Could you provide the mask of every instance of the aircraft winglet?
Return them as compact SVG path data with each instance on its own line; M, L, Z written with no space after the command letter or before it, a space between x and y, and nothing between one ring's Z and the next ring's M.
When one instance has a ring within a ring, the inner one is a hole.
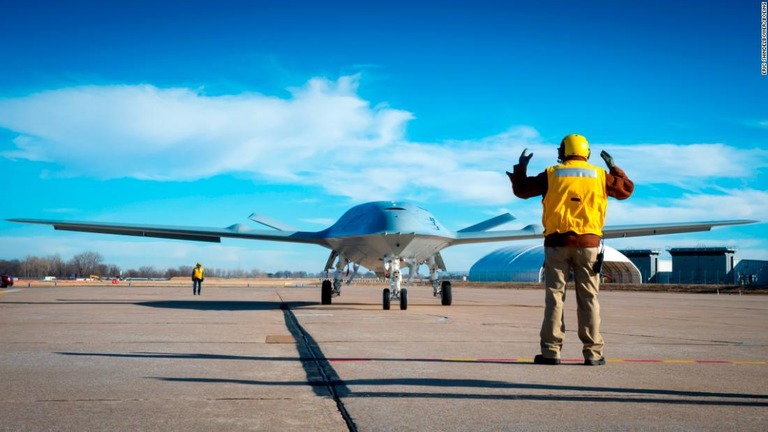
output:
M296 229L270 218L256 213L252 213L248 218L253 221L279 231L297 231Z
M504 224L512 221L517 219L509 213L505 213L492 218L462 229L456 232L462 233L473 232L479 232L486 231L490 229Z

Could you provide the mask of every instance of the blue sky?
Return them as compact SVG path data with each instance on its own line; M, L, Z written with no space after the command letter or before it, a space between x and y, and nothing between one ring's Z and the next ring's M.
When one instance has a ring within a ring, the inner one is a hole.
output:
M632 199L609 203L608 224L725 219L764 219L768 211L768 77L760 75L760 1L699 2L606 2L499 2L495 1L391 2L374 6L351 2L137 1L3 2L0 18L0 159L4 184L0 212L0 259L59 254L65 259L89 249L102 253L106 262L128 268L151 264L161 269L200 262L214 268L321 271L328 251L310 246L228 240L218 245L63 232L6 222L6 218L18 217L211 226L245 223L253 211L306 230L319 230L332 223L351 205L374 200L414 200L432 212L443 224L456 230L507 210L518 218L507 229L540 222L540 201L515 199L506 176L526 146L533 151L532 174L555 162L557 144L564 135L577 132L589 138L594 154L607 149L638 186ZM610 241L612 247L736 246L739 258L768 259L765 223L704 233ZM465 271L479 258L507 243L452 247L442 253L450 270Z

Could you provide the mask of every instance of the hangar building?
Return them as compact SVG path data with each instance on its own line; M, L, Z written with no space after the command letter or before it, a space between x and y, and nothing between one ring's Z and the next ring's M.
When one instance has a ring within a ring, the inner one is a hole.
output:
M741 259L736 265L733 271L736 282L743 285L751 285L768 286L768 261L762 260L755 260Z
M540 244L533 246L511 246L496 250L481 258L469 269L469 281L494 282L543 282L544 246ZM625 256L615 249L605 245L605 259L602 272L607 282L638 283L642 282L641 274L637 267Z
M672 271L672 261L668 259L660 259L661 250L655 249L624 249L619 251L627 257L639 269L643 283L669 283Z
M689 284L723 284L736 283L733 272L735 265L735 249L727 247L697 247L695 248L672 248L668 250L672 258L672 271L670 282Z
M768 286L768 261L761 260L739 259L735 258L736 249L728 247L695 247L693 248L671 248L667 250L672 257L672 261L668 261L659 259L660 250L644 249L629 249L620 251L626 256L637 266L646 282L655 283L712 284L734 284L764 286Z
M660 250L642 249L621 250L619 251L633 262L640 272L641 276L643 282L656 282L656 277L660 267L659 258Z

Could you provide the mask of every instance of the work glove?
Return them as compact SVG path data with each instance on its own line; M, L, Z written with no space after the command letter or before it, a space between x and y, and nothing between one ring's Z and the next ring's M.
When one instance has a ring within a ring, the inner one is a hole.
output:
M527 166L530 160L533 156L533 153L529 153L527 148L525 148L522 153L519 159L519 164L527 168Z
M605 162L609 169L613 169L615 165L614 161L611 155L607 153L607 152L603 150L600 154L601 157Z

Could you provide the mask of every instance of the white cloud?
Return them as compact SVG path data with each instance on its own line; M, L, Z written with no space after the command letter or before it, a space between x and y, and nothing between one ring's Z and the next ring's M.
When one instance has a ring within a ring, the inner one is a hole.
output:
M768 192L750 189L724 190L722 195L706 194L685 194L681 197L662 199L645 196L634 196L623 202L610 201L608 211L607 222L614 225L634 223L674 222L731 219L748 219L763 220L768 213Z
M344 77L335 82L314 78L306 86L294 89L290 99L251 94L212 97L184 88L161 89L150 85L122 86L87 86L47 91L24 97L0 100L0 126L21 134L15 143L18 149L2 153L4 157L57 162L66 173L106 178L129 177L163 180L191 180L236 171L250 172L262 176L282 178L343 152L355 152L361 154L399 141L405 124L412 116L407 112L383 107L371 108L368 102L356 96L357 77Z
M334 195L350 197L353 201L402 198L426 201L435 199L489 205L507 205L518 201L513 197L504 171L512 169L524 147L535 153L528 172L536 174L555 161L557 143L546 143L531 126L515 126L500 134L467 141L409 142L403 133L413 114L364 100L357 94L358 76L346 76L334 81L316 78L301 87L291 89L287 99L253 93L210 97L193 89L179 88L164 89L149 85L82 86L41 92L24 97L0 99L0 126L17 133L13 149L0 153L5 158L52 162L60 170L45 175L73 175L106 178L130 177L159 180L192 180L230 173L246 174L259 181L319 186ZM638 185L670 185L699 194L720 180L740 181L756 189L760 171L768 167L768 150L739 148L725 144L642 144L624 145L593 143L593 154L607 149ZM739 202L747 213L754 213L755 204ZM711 206L699 199L698 208L708 210ZM688 205L694 205L693 195L684 198ZM595 155L591 161L602 166L602 161ZM646 205L636 211L652 211ZM680 203L669 202L676 209Z
M406 123L414 117L409 113L380 104L375 107L357 95L357 76L332 81L315 78L302 87L292 89L289 99L253 94L207 96L195 90L182 88L163 89L150 85L85 86L46 91L23 97L0 99L0 126L20 134L14 141L15 149L0 152L6 158L53 162L59 169L46 175L87 176L105 179L127 177L156 180L192 180L230 173L248 173L255 179L296 184L320 185L332 194L346 196L358 201L399 197L436 197L499 203L507 201L508 189L503 173L515 163L517 156L507 154L510 148L533 146L540 140L537 132L531 127L518 127L501 134L476 141L433 143L413 143L403 139ZM499 161L500 152L508 155L509 160Z
M687 189L701 188L713 184L714 178L754 180L759 170L768 168L768 150L740 148L720 143L691 145L663 144L603 145L599 144L593 145L593 153L605 150L612 154L618 166L625 170L633 181L644 184L670 184Z

